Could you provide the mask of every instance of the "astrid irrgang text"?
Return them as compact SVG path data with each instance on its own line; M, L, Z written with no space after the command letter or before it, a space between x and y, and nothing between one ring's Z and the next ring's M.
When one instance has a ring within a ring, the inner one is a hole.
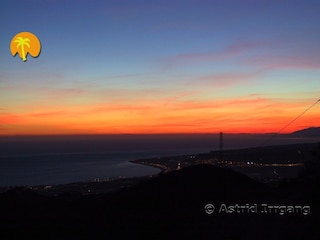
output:
M308 205L287 205L265 204L266 203L258 204L226 204L222 203L218 209L218 213L233 214L257 213L264 214L277 214L281 215L290 214L296 214L309 215L310 213L310 206Z

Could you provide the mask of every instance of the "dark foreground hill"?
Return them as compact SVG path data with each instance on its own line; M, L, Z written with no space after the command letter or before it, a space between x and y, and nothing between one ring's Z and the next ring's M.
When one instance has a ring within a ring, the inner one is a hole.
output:
M0 234L5 236L0 239L141 239L145 238L152 239L320 239L317 231L319 212L319 199L317 195L319 184L318 179L308 189L297 185L276 189L272 189L232 170L206 165L199 165L168 173L114 193L90 196L66 195L58 197L45 197L25 189L15 189L2 194L0 198ZM281 215L277 213L263 214L256 212L231 213L219 212L220 206L234 204L251 205L260 203L277 204L311 204L311 214L287 214ZM205 211L204 206L209 203L213 204L215 211L209 216Z

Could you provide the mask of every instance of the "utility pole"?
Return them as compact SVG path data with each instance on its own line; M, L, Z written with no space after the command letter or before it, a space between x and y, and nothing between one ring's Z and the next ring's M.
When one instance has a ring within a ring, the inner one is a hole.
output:
M223 132L220 132L219 137L220 135L220 160L223 160Z

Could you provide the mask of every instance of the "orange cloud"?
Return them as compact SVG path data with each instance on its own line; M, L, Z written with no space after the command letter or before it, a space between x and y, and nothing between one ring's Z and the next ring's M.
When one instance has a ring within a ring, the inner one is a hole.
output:
M0 134L63 134L106 133L206 133L222 131L232 133L248 132L255 133L278 131L308 107L309 101L297 102L266 98L260 95L251 95L231 99L219 100L192 100L182 97L170 99L166 98L147 101L138 100L130 102L116 103L110 102L109 104L65 105L60 102L60 106L34 111L15 113L8 113L0 115ZM318 112L315 107L284 131L288 132L296 130L305 125L314 126L319 122Z
M24 117L14 114L7 113L9 114L0 114L0 124L10 124L23 123L25 119Z
M58 116L63 114L66 112L64 111L54 111L50 112L46 112L36 113L30 114L31 117L38 117L36 118L41 117L39 118L43 117L41 118L46 117L44 118L48 117L57 116L58 114Z

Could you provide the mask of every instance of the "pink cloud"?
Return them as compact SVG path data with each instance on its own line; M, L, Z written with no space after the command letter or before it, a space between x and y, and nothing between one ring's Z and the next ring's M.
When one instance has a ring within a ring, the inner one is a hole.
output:
M86 93L87 91L83 89L77 88L61 88L47 87L45 88L39 88L38 91L39 91L43 94L45 94L49 97L60 98L65 98L82 95Z
M242 41L244 42L240 42L227 46L223 50L215 52L202 52L184 53L175 55L163 60L163 64L165 68L173 65L190 64L206 62L212 62L223 61L237 56L257 48L263 48L275 45L275 41L248 42Z
M258 57L252 58L246 61L246 63L252 66L257 66L262 67L265 69L315 69L319 69L320 67L320 59L315 59L314 57L292 56L260 56Z
M257 75L260 73L258 72L254 72L250 73L220 73L197 77L190 80L187 84L187 85L194 86L204 86L202 85L213 87L221 87L219 88L225 87L229 87L240 84L249 83L255 80Z

